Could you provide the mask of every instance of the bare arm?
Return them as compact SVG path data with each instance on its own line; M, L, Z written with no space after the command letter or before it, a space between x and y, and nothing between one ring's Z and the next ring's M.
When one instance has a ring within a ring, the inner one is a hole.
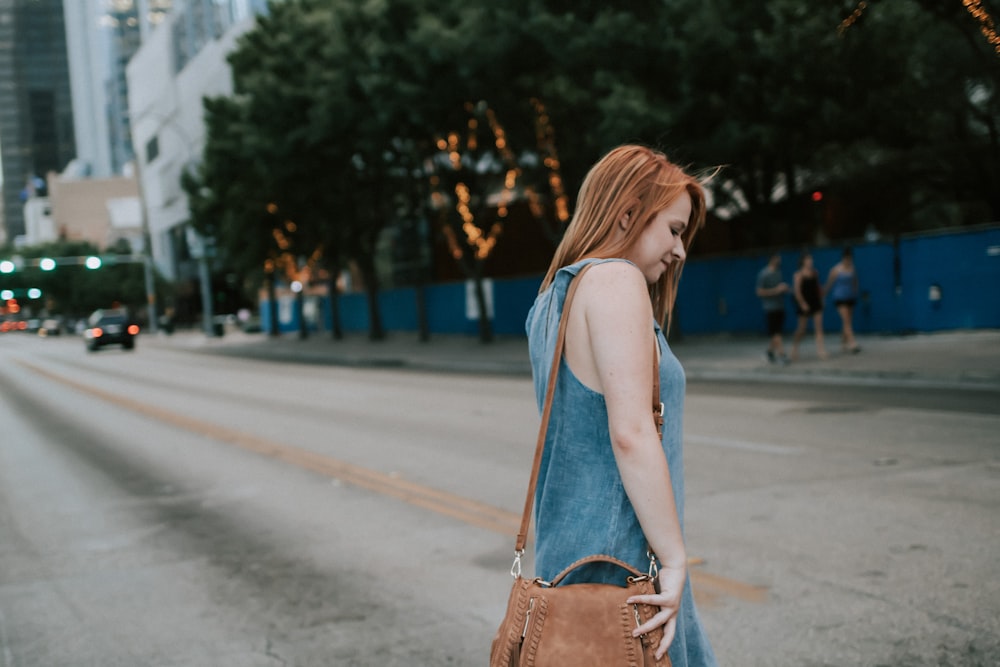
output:
M801 305L804 310L808 307L804 296L802 292L801 285L803 276L801 271L797 271L794 275L793 285L794 283L794 299Z
M836 278L840 265L839 263L830 269L826 283L823 288L823 295L827 294L832 286Z
M780 295L786 293L789 289L787 283L781 282L773 288L756 287L756 295L761 298Z
M661 561L661 594L637 601L660 605L662 611L641 629L645 632L661 624L666 628L660 656L672 640L680 598L686 576L686 555L666 457L652 417L651 402L654 345L653 316L647 287L641 273L632 265L615 262L600 265L588 274L579 292L592 359L607 407L613 451L624 487L648 542Z

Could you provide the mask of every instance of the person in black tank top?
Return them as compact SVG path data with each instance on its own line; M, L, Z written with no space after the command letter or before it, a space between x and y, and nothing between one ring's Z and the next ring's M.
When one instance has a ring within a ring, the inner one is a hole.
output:
M806 332L810 318L812 319L815 335L817 356L821 359L827 359L823 338L823 297L818 275L810 253L804 252L800 257L798 269L794 275L793 292L798 319L798 325L794 334L791 359L797 362L799 355L799 345Z

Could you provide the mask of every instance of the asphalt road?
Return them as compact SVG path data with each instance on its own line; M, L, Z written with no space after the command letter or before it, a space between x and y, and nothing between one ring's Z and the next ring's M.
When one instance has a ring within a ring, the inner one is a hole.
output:
M528 378L483 377L260 362L151 347L87 354L79 340L17 336L0 338L0 667L343 665L482 665L506 599L512 542L538 423ZM686 412L687 542L698 604L722 665L995 665L1000 657L1000 446L995 396L976 392L892 391L827 386L700 383L690 385Z

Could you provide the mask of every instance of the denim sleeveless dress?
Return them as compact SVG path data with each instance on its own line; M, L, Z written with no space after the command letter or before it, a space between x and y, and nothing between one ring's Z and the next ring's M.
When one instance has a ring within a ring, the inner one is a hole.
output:
M594 554L607 554L619 558L644 573L648 568L645 537L620 479L611 444L605 397L580 383L563 359L559 370L548 431L540 467L535 502L535 574L548 581L577 559ZM568 287L582 267L592 262L627 261L586 259L559 270L550 286L536 298L526 322L535 391L540 410L543 405L563 306ZM659 344L661 399L665 406L663 441L681 526L684 514L684 483L682 452L682 415L686 375L656 322L651 320ZM715 667L717 663L698 616L688 580L684 588L675 637L668 652L674 667ZM589 564L574 571L564 583L592 582L624 585L627 572L611 564Z

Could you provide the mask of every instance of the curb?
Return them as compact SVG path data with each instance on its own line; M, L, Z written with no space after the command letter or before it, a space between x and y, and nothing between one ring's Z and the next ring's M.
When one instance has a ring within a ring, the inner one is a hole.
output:
M180 351L278 362L374 369L391 369L438 373L475 374L514 377L532 377L526 349L503 347L482 347L471 345L467 339L445 340L420 349L407 341L383 344L354 341L337 350L335 345L310 345L286 339L251 340L209 339L197 335L156 339L155 345ZM687 350L675 347L689 381L763 383L794 385L810 384L948 391L1000 392L1000 367L993 369L989 359L984 360L985 365L974 368L967 363L950 371L939 364L936 369L915 370L900 365L898 360L888 367L863 369L840 369L825 367L776 367L752 364L749 348L738 343L720 341Z

